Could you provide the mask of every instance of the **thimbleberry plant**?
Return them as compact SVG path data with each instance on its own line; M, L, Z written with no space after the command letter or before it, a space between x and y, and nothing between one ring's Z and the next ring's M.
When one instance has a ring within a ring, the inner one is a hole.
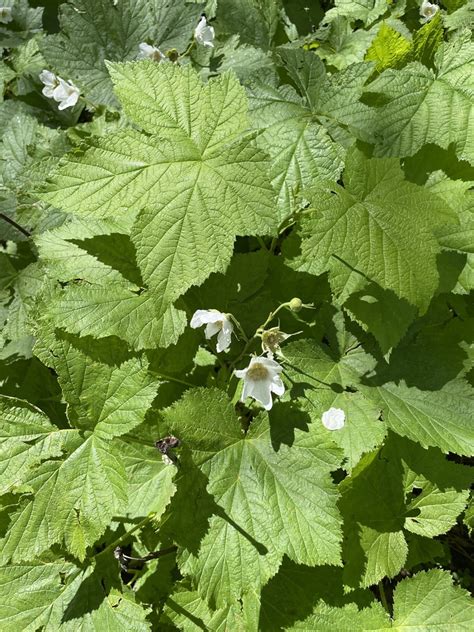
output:
M471 630L474 612L467 592L474 573L469 535L474 525L470 491L474 445L473 353L474 309L474 51L471 0L424 2L261 0L69 0L65 2L6 0L0 8L1 69L0 144L0 631L260 631Z

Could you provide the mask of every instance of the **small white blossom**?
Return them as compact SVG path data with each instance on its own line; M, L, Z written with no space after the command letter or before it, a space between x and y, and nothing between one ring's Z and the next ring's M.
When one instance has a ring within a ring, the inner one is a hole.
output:
M214 38L215 34L214 29L212 26L207 25L207 21L205 16L202 16L194 32L195 39L198 43L210 47L214 47Z
M165 61L167 60L167 57L161 52L159 48L148 44L144 42L139 44L139 50L138 59L149 59L156 62Z
M47 70L43 70L40 74L39 77L45 87L43 88L42 93L48 98L52 98L59 103L58 108L59 110L63 110L67 108L76 105L80 95L80 90L71 81L67 82L53 73Z
M251 397L260 403L266 410L270 410L273 404L272 399L272 392L279 396L283 395L285 388L280 376L283 369L269 353L269 357L252 357L249 365L246 369L233 371L238 378L245 380L241 398L242 403L247 397Z
M0 23L6 24L12 21L13 20L12 11L11 7L0 7Z
M425 23L431 20L435 16L439 9L439 6L430 2L427 0L423 0L420 9L421 23Z
M322 415L322 422L326 429L331 430L339 430L343 428L345 424L345 412L341 409L332 407L326 411Z
M197 310L191 319L190 326L194 329L206 324L205 335L206 339L210 339L213 335L218 334L217 339L217 352L227 351L231 343L231 337L233 330L233 324L227 315L214 309L208 310Z

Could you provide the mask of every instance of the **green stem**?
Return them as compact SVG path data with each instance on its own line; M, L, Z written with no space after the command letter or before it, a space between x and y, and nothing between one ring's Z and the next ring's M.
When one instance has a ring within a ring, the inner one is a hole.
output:
M231 321L235 324L239 331L243 339L247 344L249 341L245 332L237 319L230 313L227 315Z
M284 308L289 306L289 302L285 302L280 305L277 309L270 313L265 322L257 329L257 333L262 332L265 328L275 317L280 310Z
M184 53L180 55L180 57L184 57L189 54L195 44L195 41L194 38Z
M382 579L378 584L379 592L382 604L385 609L390 616L390 611L387 600L383 584L383 583Z
M149 372L167 381L175 382L176 383L193 388L195 388L197 385L175 377L164 374L160 372L155 371L151 371Z
M138 530L144 526L154 518L156 514L152 513L136 525L130 530L116 539L103 550L97 556L104 554L112 549L114 549L122 542Z
M267 325L276 315L282 308L288 307L289 303L287 302L281 304L277 309L270 313L266 320L263 324L258 327L254 335L249 339L246 344L240 355L230 364L230 370L234 367L246 353L257 336L264 330Z

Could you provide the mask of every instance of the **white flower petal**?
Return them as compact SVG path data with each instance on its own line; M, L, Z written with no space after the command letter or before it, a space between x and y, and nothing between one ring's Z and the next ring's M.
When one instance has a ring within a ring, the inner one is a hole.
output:
M214 29L212 26L208 26L206 18L203 16L200 20L196 28L194 33L196 41L202 45L210 47L214 47L213 43L215 35Z
M241 401L243 401L249 396L253 398L261 404L267 410L271 410L273 403L272 396L272 392L278 395L283 395L285 388L283 383L279 375L283 368L275 361L271 358L267 357L254 357L251 358L248 368L233 372L237 377L244 380L244 384L242 394Z
M53 87L51 86L56 86L58 82L56 75L50 71L49 71L45 69L39 74L39 78L42 83L46 86Z
M241 402L245 402L246 398L250 395L251 386L249 382L244 380L244 383L242 393L240 400ZM247 372L244 369L243 371L239 371L239 373ZM237 376L240 377L245 377L243 376ZM237 375L237 372L234 373Z
M79 97L79 93L75 91L69 95L66 99L62 100L58 107L59 110L63 110L69 107L73 107L77 102Z
M205 324L221 321L225 318L225 314L216 310L210 309L212 310L197 310L194 314L190 322L190 326L193 328L197 328Z
M53 98L54 90L55 88L52 86L45 86L42 90L42 94L48 98Z
M279 396L283 395L285 391L285 387L280 377L279 376L275 376L272 381L271 388L272 392Z
M219 322L212 322L207 324L205 330L205 335L206 339L210 339L212 336L221 331L222 328L221 321L217 321Z
M216 345L217 352L227 351L230 346L231 342L231 337L233 329L232 324L228 321L224 321L222 328L218 335L217 342L217 347Z
M341 409L332 407L326 411L322 415L322 422L325 427L329 430L338 430L343 428L345 424L345 412Z
M150 59L157 62L168 59L165 56L158 47L150 45L144 42L139 44L139 49L140 51L138 55L138 59Z
M143 42L139 44L139 46L140 54L144 57L148 57L153 55L155 49L156 48L144 42Z
M218 334L217 349L218 352L226 351L231 343L231 337L233 330L233 324L226 314L214 309L209 310L197 310L191 318L190 325L194 329L206 324L205 334L206 339L209 339L216 334Z
M247 380L245 384L249 384L248 393L249 396L254 398L257 401L261 403L265 410L269 410L272 408L271 385L271 380Z
M273 353L268 353L267 357L263 356L256 359L259 363L263 364L272 376L280 374L283 370L280 364L273 359Z

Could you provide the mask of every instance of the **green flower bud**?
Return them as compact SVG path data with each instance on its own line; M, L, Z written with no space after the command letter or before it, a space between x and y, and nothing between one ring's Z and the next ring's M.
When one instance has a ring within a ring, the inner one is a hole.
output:
M300 298L296 297L293 297L289 303L289 307L292 311L297 312L298 312L302 309L303 305L303 304Z

